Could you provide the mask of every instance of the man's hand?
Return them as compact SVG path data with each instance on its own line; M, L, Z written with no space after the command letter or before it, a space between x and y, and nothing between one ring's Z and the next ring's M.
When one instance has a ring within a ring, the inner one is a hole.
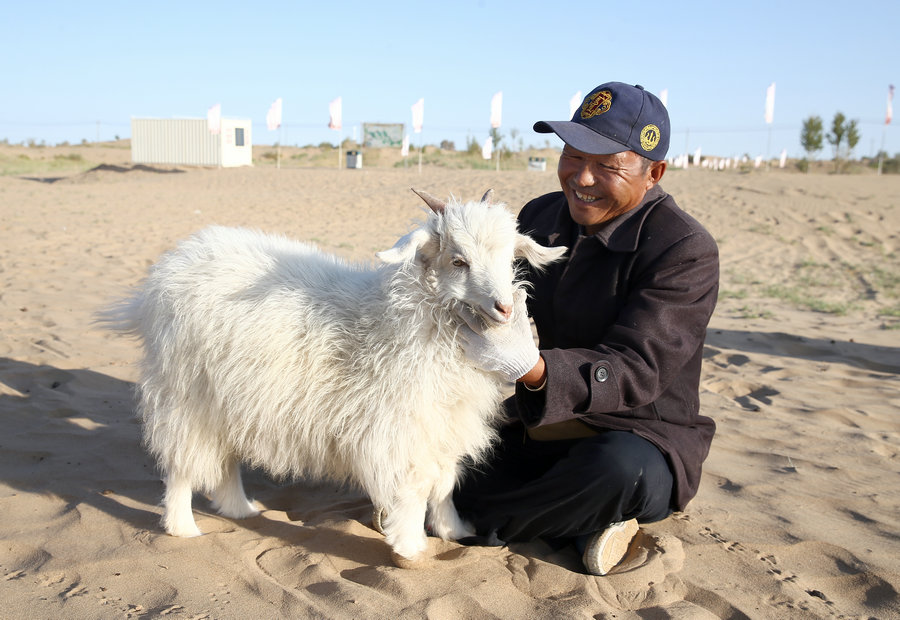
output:
M517 289L514 294L513 310L510 321L503 325L487 327L481 318L465 307L458 313L465 323L459 330L466 357L477 367L488 372L498 372L507 382L515 382L534 368L540 357L539 351L534 342L525 304L526 294L523 289Z

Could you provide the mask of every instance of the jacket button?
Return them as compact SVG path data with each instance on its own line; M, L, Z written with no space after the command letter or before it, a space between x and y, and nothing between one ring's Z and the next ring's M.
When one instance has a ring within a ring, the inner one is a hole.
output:
M596 368L595 373L594 372L596 381L601 382L605 382L609 376L609 372L606 367L600 367Z

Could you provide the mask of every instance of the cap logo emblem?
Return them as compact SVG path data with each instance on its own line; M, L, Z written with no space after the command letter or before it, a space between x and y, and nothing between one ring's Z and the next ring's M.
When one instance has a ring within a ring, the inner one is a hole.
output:
M608 90L603 90L595 93L587 98L583 103L580 115L582 119L587 119L605 113L610 109L612 100L612 93Z
M648 124L641 130L640 137L640 143L642 148L646 151L651 151L658 145L660 138L660 130L655 124Z

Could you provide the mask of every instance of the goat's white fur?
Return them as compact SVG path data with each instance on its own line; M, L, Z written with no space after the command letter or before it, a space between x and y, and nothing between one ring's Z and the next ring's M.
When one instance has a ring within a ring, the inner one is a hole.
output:
M213 227L201 231L161 258L131 297L101 313L100 320L113 328L142 338L144 350L138 393L146 445L157 459L166 479L163 525L174 536L199 536L190 506L193 491L209 491L214 507L226 517L241 518L259 514L243 492L240 463L262 467L276 477L309 476L356 483L388 514L383 525L387 542L399 556L413 560L427 547L423 525L426 519L436 535L449 540L472 534L456 512L451 497L464 456L477 461L489 450L500 408L502 387L500 380L467 364L457 339L459 304L466 304L499 329L508 318L497 309L513 302L514 257L523 257L538 267L557 259L566 249L543 247L517 232L514 217L500 205L451 201L389 250L379 253L380 266L350 264L303 243L248 230Z

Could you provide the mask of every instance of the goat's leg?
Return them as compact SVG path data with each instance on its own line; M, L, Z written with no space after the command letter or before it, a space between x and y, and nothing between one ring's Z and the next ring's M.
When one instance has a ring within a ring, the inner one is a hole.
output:
M402 488L392 505L386 508L387 513L382 524L386 541L396 554L407 560L416 561L428 546L424 526L427 503L427 494L417 485L413 484Z
M236 458L229 458L225 465L223 479L213 490L211 494L213 507L222 515L230 518L241 519L256 516L259 512L252 502L246 497L241 478L240 463Z
M184 537L194 537L202 534L194 520L191 507L192 493L190 478L182 473L175 471L169 471L165 479L164 510L162 524L167 533L173 536Z
M444 468L435 482L429 497L429 511L427 523L435 535L445 540L455 540L474 535L475 531L473 527L461 519L454 505L452 498L452 492L455 487L457 479L455 467Z

